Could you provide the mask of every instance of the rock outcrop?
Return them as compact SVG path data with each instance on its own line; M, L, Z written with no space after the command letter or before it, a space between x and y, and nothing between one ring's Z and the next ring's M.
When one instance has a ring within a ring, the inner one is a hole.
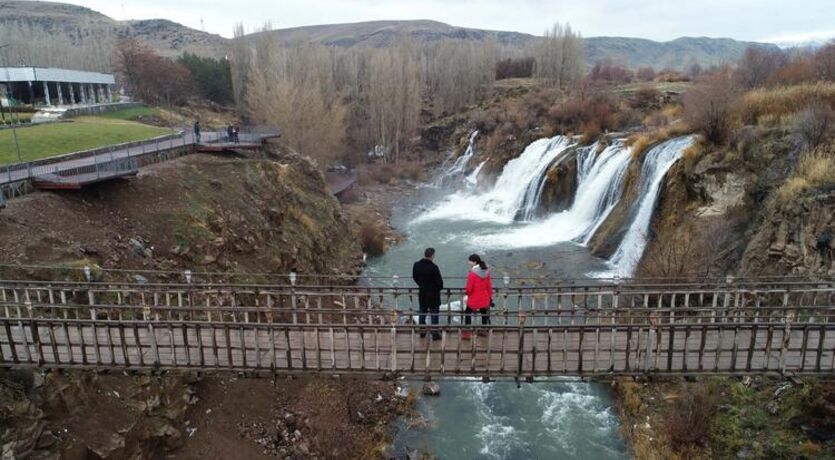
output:
M835 237L835 190L824 191L820 190L803 194L788 202L772 204L762 223L748 244L744 253L740 270L743 274L762 275L835 275Z

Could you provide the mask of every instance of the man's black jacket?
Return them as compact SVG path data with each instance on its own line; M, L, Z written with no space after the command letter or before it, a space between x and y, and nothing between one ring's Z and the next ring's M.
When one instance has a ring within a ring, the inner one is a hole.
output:
M416 262L413 267L413 278L419 289L419 303L422 308L438 308L441 303L441 291L443 288L443 280L439 268L435 263L428 259L424 258Z

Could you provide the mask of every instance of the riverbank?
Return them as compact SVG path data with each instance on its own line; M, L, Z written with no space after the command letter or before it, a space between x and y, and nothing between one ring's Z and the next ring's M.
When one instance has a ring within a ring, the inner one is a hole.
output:
M221 373L203 377L190 373L170 373L158 376L148 375L104 374L93 372L52 373L0 371L0 441L4 458L57 458L73 459L96 458L174 458L178 459L221 458L231 460L261 458L382 458L388 450L394 421L410 412L415 397L400 390L395 382L313 377L301 378L242 378L238 375Z
M726 377L702 377L688 381L676 378L651 380L622 378L613 382L619 414L622 421L622 433L637 460L735 458L740 459L779 458L835 459L835 382L809 378L785 378L755 376L738 378Z

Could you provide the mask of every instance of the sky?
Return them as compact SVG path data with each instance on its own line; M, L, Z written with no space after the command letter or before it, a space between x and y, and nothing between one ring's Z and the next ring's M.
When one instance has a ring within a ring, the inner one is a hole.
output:
M685 36L727 37L742 40L774 42L801 42L835 37L835 2L830 0L515 0L167 0L63 0L88 7L120 20L162 18L169 19L193 28L230 37L234 23L241 22L248 31L262 27L267 20L276 28L389 19L431 19L458 26L487 29L515 31L539 35L554 22L568 22L585 36L629 36L663 41Z

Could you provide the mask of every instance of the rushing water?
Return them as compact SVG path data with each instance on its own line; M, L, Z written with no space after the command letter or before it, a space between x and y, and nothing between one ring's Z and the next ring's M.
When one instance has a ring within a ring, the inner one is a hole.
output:
M436 259L449 287L460 287L467 272L466 257L476 251L485 257L497 282L502 275L576 278L591 275L631 274L645 246L647 230L665 174L692 140L685 137L661 143L646 153L640 169L637 201L630 206L626 235L610 261L594 258L584 246L622 198L625 177L632 159L632 150L619 140L600 150L597 145L578 147L573 139L562 136L534 141L516 159L509 161L491 188L477 187L483 160L474 168L468 165L475 156L473 132L466 151L448 167L440 180L416 196L398 203L392 221L408 238L379 258L370 260L366 275L382 277L375 283L384 283L397 273L407 283L412 264L429 245L437 250ZM402 427L395 445L402 451L409 447L427 451L443 459L538 459L565 458L618 459L630 456L618 433L618 423L607 386L570 379L546 383L523 384L521 388L507 382L443 381L441 398L421 398L419 408L429 422L426 428ZM572 206L566 211L535 219L548 169L562 161L577 161L577 188ZM451 190L437 185L450 185L450 179L459 186Z
M419 402L419 410L429 422L428 428L402 427L394 444L401 453L408 448L429 452L441 459L548 459L565 458L618 459L629 458L618 432L618 422L607 385L582 383L576 379L555 382L524 384L518 390L513 382L441 381L442 396L436 398L422 397ZM415 221L415 215L423 214L426 203L435 203L442 194L439 190L427 189L411 202L404 202L394 210L394 223L408 238L381 257L370 260L366 275L373 276L401 275L400 284L406 283L413 262L420 258L425 247L432 246L437 249L436 259L449 286L462 286L467 270L466 257L476 250L486 255L496 279L500 279L502 274L509 273L512 277L533 274L527 267L527 261L537 260L545 263L545 267L535 273L561 277L574 277L579 273L606 270L605 261L591 257L585 248L571 243L559 243L550 247L545 258L538 249L496 251L476 248L472 243L477 237L496 233L509 226L493 222L476 223L460 220ZM422 382L416 381L409 384L419 389ZM375 279L377 285L391 281Z

